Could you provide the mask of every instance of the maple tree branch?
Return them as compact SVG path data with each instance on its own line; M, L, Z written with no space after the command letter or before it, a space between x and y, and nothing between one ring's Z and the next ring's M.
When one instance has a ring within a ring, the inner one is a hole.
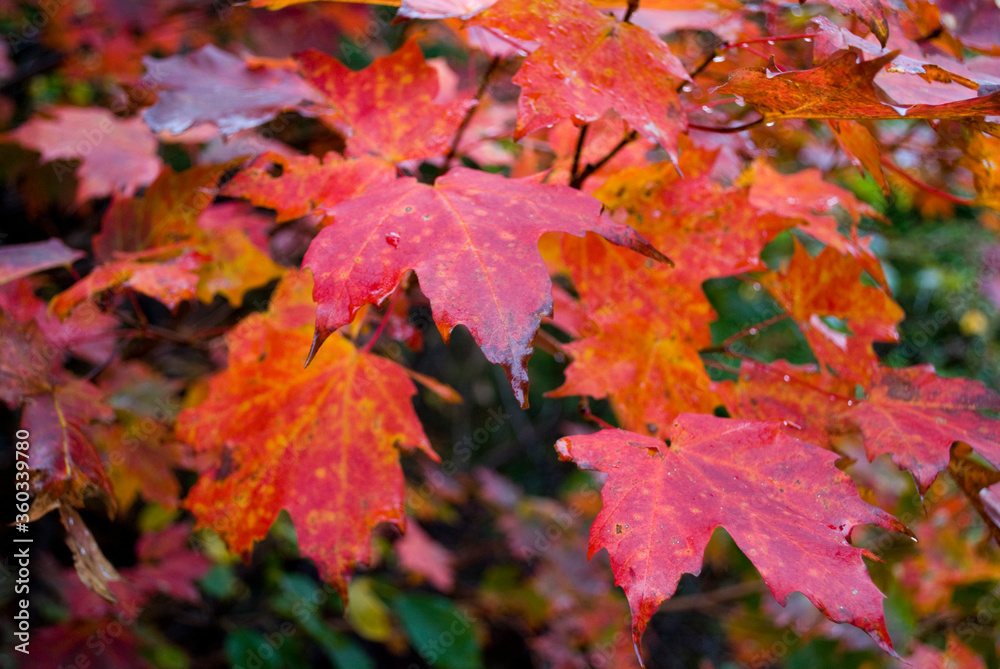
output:
M885 156L881 156L881 163L890 170L899 175L916 187L940 198L958 205L972 207L977 204L972 200L960 197L936 188L918 179L914 176L908 173L898 166Z
M614 147L603 157L596 163L588 163L580 173L575 177L571 179L570 186L579 190L586 179L599 170L605 165L626 146L633 141L638 138L638 133L633 129Z
M731 367L715 360L707 359L703 359L702 362L706 367L710 367L731 374L738 375L740 370L738 367ZM724 353L724 351L719 351L720 353Z
M772 54L767 54L757 49L740 43L739 47L748 52L770 63L773 63L775 67L778 71L784 72L786 69L777 64L776 60Z
M740 40L729 43L725 43L724 49L735 48L740 48L748 44L761 43L766 43L772 46L775 42L784 41L805 40L810 41L817 36L813 33L803 33L799 34L774 36L766 36L757 38Z
M692 80L702 73L714 60L719 50L727 47L728 42L720 42L706 55L696 68L689 73L689 78ZM684 91L684 87L688 85L689 81L683 81L675 89L678 94Z
M701 355L712 354L723 354L731 356L741 360L745 360L759 362L759 361L749 355L734 350L729 346L720 344L701 349L697 352Z
M149 327L149 322L140 305L134 290L130 288L126 288L126 293L132 306L137 318L141 324L142 328L144 329Z
M482 78L480 85L475 94L474 99L477 102L467 112L457 130L447 153L441 170L441 174L445 174L448 170L457 153L459 145L472 119L479 107L492 76L500 65L501 58L497 56L492 58L489 65Z
M785 320L790 317L788 313L783 313L774 317L767 319L734 334L719 344L724 351L728 351L729 347L734 343L745 336L756 335L761 330L769 326Z
M388 323L390 317L402 291L396 290L393 294L376 330L373 334L361 349L362 353L369 353L381 335Z
M103 362L93 365L95 366L80 378L86 381L91 381L99 374L109 367L121 354L128 342L126 338L123 337L116 342L111 353Z
M552 335L543 329L539 329L533 342L534 346L554 356L561 355L568 361L574 360L574 355L568 351L562 343Z
M710 591L668 599L661 604L659 610L675 612L688 610L711 609L725 602L740 599L748 595L764 592L765 585L762 580L751 581L739 583L723 587Z
M573 161L570 176L570 183L572 184L575 180L579 172L579 167L582 151L589 126L589 124L584 124L580 129L574 153Z
M706 111L706 108L709 109L730 104L735 104L735 98L721 98L716 100L706 102L703 104L697 104L693 106L686 107L684 111L688 114L699 111Z
M143 323L137 319L134 319L122 314L121 317L122 322L135 330L131 336L147 339L160 339L194 347L204 347L204 344L189 336L185 336L168 329L153 325L147 322Z
M621 21L624 23L629 23L630 20L635 11L639 8L640 0L628 0L628 4L626 13Z
M723 127L707 126L695 123L688 123L688 129L701 130L699 131L719 133L723 134L736 133L752 128L764 122L764 116L761 117L751 122L745 123L737 126Z
M581 414L585 419L595 423L605 429L618 429L612 425L593 413L590 407L588 398L582 396L579 403L579 409Z

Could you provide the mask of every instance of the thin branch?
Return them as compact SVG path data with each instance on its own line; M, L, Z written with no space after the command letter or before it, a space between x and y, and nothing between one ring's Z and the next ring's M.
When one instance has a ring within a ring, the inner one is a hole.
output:
M722 354L731 356L740 360L744 360L752 362L761 362L749 355L734 350L730 347L726 347L721 344L704 348L698 351L699 355L716 354Z
M441 171L442 174L448 171L452 162L456 155L461 141L474 115L478 109L492 76L500 65L501 61L501 57L494 57L491 61L486 71L483 75L481 83L474 97L476 104L470 107L457 130L445 158Z
M390 317L401 294L402 290L398 290L393 293L385 312L376 330L373 334L361 349L362 353L369 353L381 335L388 323Z
M721 98L716 100L706 102L702 104L686 107L684 110L687 115L698 111L704 111L706 112L715 107L736 103L736 98Z
M629 23L630 19L634 13L639 7L640 1L638 0L628 0L628 5L626 13L621 21L624 23Z
M702 73L714 60L720 49L724 49L728 47L728 42L720 42L706 55L696 68L689 73L689 79L692 80ZM675 89L678 94L682 92L688 83L687 81L683 81Z
M634 130L627 134L624 138L603 157L597 163L587 164L584 168L578 175L571 179L570 186L576 189L580 189L585 180L599 170L631 142L638 138L638 133Z
M770 63L773 63L776 69L781 72L787 71L785 69L778 65L772 54L765 53L757 49L741 43L738 46L744 50Z
M707 359L703 359L702 362L706 367L710 367L730 374L738 375L741 370L737 367L731 367L715 360Z
M922 181L911 175L896 165L885 156L881 156L881 163L889 169L902 177L907 181L918 188L952 203L959 205L972 207L976 204L973 200L960 197L936 188Z
M579 408L582 415L585 419L595 423L605 429L616 429L615 427L594 414L593 413L590 408L589 401L586 397L580 399Z
M533 345L555 357L562 356L565 360L570 362L574 360L574 355L567 350L565 346L552 335L543 329L539 329L533 341Z
M720 346L726 350L734 343L738 340L744 337L757 334L760 330L785 320L790 317L788 313L783 313L765 320L741 331L734 334L722 342Z
M691 610L711 609L725 602L740 599L748 595L763 592L765 588L764 582L755 580L727 586L711 591L668 599L660 605L659 612L668 611L673 612Z
M131 288L126 288L126 293L137 318L144 329L149 327L149 322L140 305L134 290Z
M724 49L735 48L740 48L746 45L756 43L766 43L772 46L775 42L784 41L805 40L810 41L817 36L813 33L805 33L801 34L774 36L766 36L757 38L740 40L730 43L726 43Z
M763 116L753 121L736 126L722 127L709 126L693 123L688 123L688 129L725 134L736 133L752 128L764 122L764 117Z
M578 175L581 156L587 133L589 128L589 124L584 124L580 129L574 153L573 161L570 176L570 183L574 182Z
M147 323L143 323L124 314L120 314L120 318L124 324L136 330L130 335L138 338L149 339L161 339L184 345L198 347L204 347L205 344L196 340L189 336L185 336L168 329Z
M126 338L121 338L116 342L110 355L102 362L96 365L85 375L81 378L86 381L90 381L107 368L115 361L122 352L127 342Z

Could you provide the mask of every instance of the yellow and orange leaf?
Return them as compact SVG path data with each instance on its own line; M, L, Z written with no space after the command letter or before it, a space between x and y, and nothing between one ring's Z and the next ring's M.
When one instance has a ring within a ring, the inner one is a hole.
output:
M211 381L207 400L182 412L178 420L178 435L200 452L214 455L215 463L200 479L184 503L196 516L199 526L214 529L232 550L246 554L262 539L282 509L288 512L296 528L301 554L315 560L322 576L346 596L347 581L355 566L371 561L371 533L381 521L404 526L403 475L398 461L400 448L417 449L436 459L409 400L417 391L402 369L390 360L359 351L340 335L331 338L307 370L301 364L311 344L314 307L311 299L312 281L308 274L290 274L280 283L268 312L247 317L228 335L229 367Z

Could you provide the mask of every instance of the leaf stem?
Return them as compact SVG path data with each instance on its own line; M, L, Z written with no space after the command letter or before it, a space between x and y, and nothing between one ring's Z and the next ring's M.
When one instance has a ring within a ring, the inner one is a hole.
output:
M634 13L639 7L640 3L640 0L628 0L628 5L626 13L622 19L622 23L629 23L630 19Z
M574 153L573 161L570 176L570 184L574 183L579 172L579 167L582 151L587 133L589 128L589 124L584 124L580 129Z
M571 179L570 186L579 190L586 179L599 170L605 165L626 146L633 141L638 138L638 133L633 129L614 147L602 158L596 163L588 163L580 173Z
M685 108L685 113L688 114L699 111L706 111L705 108L712 108L729 104L736 104L736 98L721 98L716 100L710 101L703 104Z
M549 333L543 329L539 329L533 342L536 347L554 356L562 356L567 361L573 361L575 356L567 350L565 346Z
M774 42L785 41L791 41L805 39L813 40L817 35L814 33L803 33L801 34L775 36L766 36L757 38L738 40L734 42L725 43L723 49L736 48L741 48L748 44L761 43L773 44Z
M881 156L881 163L889 169L902 177L907 181L918 188L952 203L959 205L972 207L976 204L973 200L960 197L936 188L922 181L911 175L895 164L891 160L885 156Z
M692 80L702 73L714 60L719 50L729 47L727 42L720 42L708 53L694 70L689 73L689 78ZM688 83L687 81L683 81L675 89L678 94L682 92L684 88Z
M148 329L150 325L148 320L138 301L135 291L131 288L126 288L126 293L132 306L137 318L140 323L143 330Z
M767 54L759 50L752 47L741 44L740 48L770 63L773 63L775 68L780 72L787 71L779 65L778 65L772 54Z
M661 604L660 611L669 611L674 612L688 610L711 609L725 602L742 598L751 594L755 594L763 591L765 587L763 581L755 580L735 584L719 588L715 590L673 598L669 599Z
M580 399L579 407L581 415L587 420L595 423L605 429L618 429L612 425L593 413L590 408L589 401L586 397Z
M370 353L373 347L383 332L387 324L402 291L397 289L393 294L378 326L376 330L361 349L361 352L365 354Z
M705 366L720 370L727 373L738 375L740 371L738 367L731 367L715 360L707 359L703 359L702 362Z
M734 334L722 342L720 345L725 351L735 342L744 337L757 334L760 330L785 320L789 318L789 314L786 312L760 322Z
M500 65L501 58L497 56L491 59L490 63L482 78L480 85L475 94L474 99L477 102L467 112L457 130L447 153L441 170L441 174L445 174L448 170L457 153L460 143L474 115L478 109L487 87L492 76Z
M761 124L764 120L763 115L761 117L751 122L745 123L737 126L723 127L707 126L694 123L688 123L688 128L701 131L728 134L741 132Z

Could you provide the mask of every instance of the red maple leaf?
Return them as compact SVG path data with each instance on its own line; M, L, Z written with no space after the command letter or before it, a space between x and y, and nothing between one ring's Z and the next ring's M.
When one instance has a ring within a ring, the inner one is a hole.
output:
M225 134L231 134L260 125L287 109L295 109L303 102L320 97L297 73L264 60L249 61L226 52L210 44L197 51L163 59L143 58L147 71L142 81L146 87L159 90L157 102L143 113L143 120L156 132L165 131L175 135L201 123L213 123Z
M465 324L489 360L504 366L518 400L525 406L528 381L526 363L532 351L531 344L543 316L552 313L551 283L536 245L544 232L557 231L580 235L593 230L613 242L659 260L667 260L629 227L617 225L601 214L601 204L589 196L564 186L548 186L456 167L430 187L405 177L386 187L332 207L328 212L334 220L312 241L303 263L316 277L314 297L318 304L314 350L336 329L349 323L363 304L377 304L390 295L406 272L413 269L432 305L433 316L446 341L455 325Z
M282 509L286 509L294 522L302 554L315 560L323 578L334 584L346 598L346 582L356 563L369 563L371 532L381 521L403 526L403 477L397 447L418 448L436 460L409 399L417 390L401 368L390 360L361 352L340 335L332 339L309 368L301 368L302 353L309 345L315 308L309 296L312 287L308 275L289 274L279 286L267 314L256 314L244 320L229 334L229 367L211 381L207 399L196 407L183 411L178 419L177 434L201 452L215 455L217 463L204 473L187 498L186 505L197 517L199 525L214 529L234 551L248 554L255 542L262 540Z
M592 435L562 438L556 445L561 458L610 475L602 490L604 506L591 528L589 555L607 548L617 583L624 588L633 613L633 636L636 643L661 602L673 595L682 572L699 574L705 548L715 529L723 526L757 569L782 605L792 591L800 591L831 620L851 623L865 631L883 648L894 655L882 612L883 595L869 578L862 556L872 554L847 543L854 528L865 523L900 530L904 527L886 513L861 501L850 478L833 465L837 455L786 435L781 423L724 419L702 414L681 414L674 425L669 445L658 439L620 430L605 430Z
M886 15L881 0L827 0L836 10L843 14L853 14L866 23L871 31L878 39L881 44L885 47L889 34L889 28Z
M803 246L796 241L794 255L784 272L764 274L759 281L794 318L822 366L831 368L843 377L866 385L879 363L871 344L875 341L894 341L898 339L896 325L903 317L903 310L880 288L862 284L860 280L864 266L849 255L842 255L832 248L825 248L816 258L811 258ZM829 316L845 319L851 334L838 330L822 319Z
M68 266L85 255L82 251L72 249L59 239L49 239L42 242L24 244L8 245L0 248L0 285L45 270L62 266Z
M278 224L310 213L320 206L326 208L361 194L367 187L385 184L396 178L396 170L389 162L370 156L345 160L332 151L321 160L313 156L282 156L272 152L266 152L258 157L247 167L242 170L222 188L222 195L245 198L257 206L276 210Z
M392 55L378 59L364 70L355 73L336 59L313 49L296 55L303 77L325 95L326 110L321 106L314 110L323 120L346 135L348 155L356 157L372 154L393 161L444 156L466 112L476 102L462 99L445 104L435 102L439 89L438 72L427 64L415 40L410 40Z
M981 96L940 104L904 104L896 102L874 82L875 77L898 53L892 52L865 62L860 54L852 51L840 51L814 69L780 72L756 67L736 70L718 92L738 96L754 107L767 119L793 118L834 119L898 119L902 118L927 119L960 119L1000 114L1000 91Z
M512 81L522 87L515 138L570 117L579 124L596 120L610 109L614 109L641 135L660 144L672 156L677 156L677 137L686 127L686 119L676 89L681 82L689 78L683 66L664 41L641 27L621 22L581 0L502 0L471 22L494 29L517 39L537 41L540 45L527 59Z
M123 285L160 300L173 310L180 302L196 297L209 303L217 292L226 296L231 304L238 305L249 288L266 283L280 274L280 268L250 239L242 224L257 225L254 219L229 216L223 225L211 217L204 229L199 218L210 209L217 181L232 164L198 166L179 173L166 169L140 198L114 198L104 216L100 233L94 237L93 248L96 259L102 263L88 275L52 299L51 310L62 317L93 294Z
M1000 422L982 415L983 410L1000 410L1000 396L976 381L956 378L950 379L937 376L931 364L903 369L882 368L873 383L868 398L843 414L844 418L862 432L869 459L888 452L896 464L912 474L922 495L930 487L939 472L948 467L950 446L956 441L965 441L994 465L1000 467Z
M751 360L743 360L738 380L721 382L714 385L714 389L722 396L730 415L735 418L761 420L782 421L790 435L823 447L829 447L831 422L835 415L848 407L855 387L850 382L831 375L818 372L815 366L796 366L780 360L767 364Z
M80 164L75 171L79 183L76 199L80 202L117 193L132 194L140 187L150 184L160 171L162 162L157 155L158 144L155 137L139 118L120 119L104 108L56 107L45 111L42 117L37 116L2 137L40 153L42 162L61 160L79 160Z

